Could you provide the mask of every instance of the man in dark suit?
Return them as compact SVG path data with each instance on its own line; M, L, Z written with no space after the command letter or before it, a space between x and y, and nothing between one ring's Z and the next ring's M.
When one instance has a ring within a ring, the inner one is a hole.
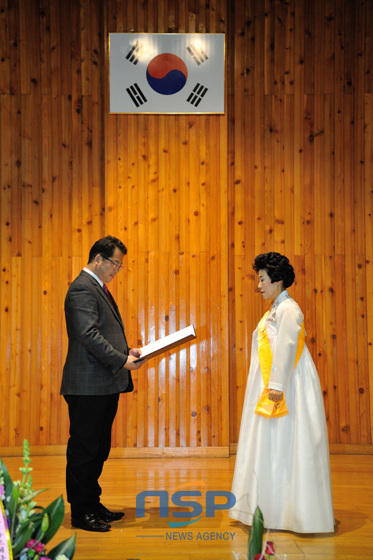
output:
M119 394L132 391L133 385L130 371L140 368L143 363L135 360L142 354L138 348L128 348L122 319L117 306L106 286L123 267L122 262L127 250L123 243L115 237L107 236L97 241L90 250L88 263L68 289L65 301L65 311L68 339L68 351L63 373L61 392L68 405L70 421L70 436L67 447L66 487L68 500L71 506L71 521L73 526L90 531L105 532L110 529L110 523L122 518L125 513L109 511L100 501L101 489L98 481L111 448L111 430L118 406Z

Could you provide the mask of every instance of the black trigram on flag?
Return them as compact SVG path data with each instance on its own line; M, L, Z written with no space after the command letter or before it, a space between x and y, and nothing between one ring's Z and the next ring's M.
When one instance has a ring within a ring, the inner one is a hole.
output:
M208 57L204 50L197 44L197 45L192 43L191 45L187 47L187 50L193 59L197 64L197 65L201 65L203 63L208 60Z
M144 53L144 49L143 44L138 41L136 41L136 42L132 47L126 57L127 60L135 65L138 63Z
M127 88L126 89L126 90L136 107L139 107L147 102L147 100L144 94L137 83L134 83L134 84Z
M191 103L193 106L197 107L200 103L207 92L208 88L198 83L197 83L193 90L187 99L187 102Z

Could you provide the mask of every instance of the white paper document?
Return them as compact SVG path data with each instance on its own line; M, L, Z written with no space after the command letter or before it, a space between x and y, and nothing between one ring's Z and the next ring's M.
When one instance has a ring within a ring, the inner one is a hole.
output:
M175 347L185 343L197 337L196 336L194 325L190 325L163 338L149 344L141 348L141 357L134 361L136 362L156 356L169 350Z

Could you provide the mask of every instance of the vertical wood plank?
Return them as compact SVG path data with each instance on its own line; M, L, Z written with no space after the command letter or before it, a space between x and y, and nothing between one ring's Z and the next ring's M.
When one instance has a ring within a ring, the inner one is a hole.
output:
M344 104L343 108L344 120L343 155L344 197L344 220L345 242L344 252L345 258L346 309L346 320L347 324L355 324L355 329L347 329L347 347L349 390L350 394L349 400L350 408L350 427L352 440L355 440L360 430L359 395L358 390L357 347L356 318L356 275L354 251L355 241L354 218L353 162L353 153L349 145L349 139L354 137L353 99L350 94L343 97Z
M10 437L5 428L8 424L8 404L10 396L9 380L11 371L10 349L11 343L11 285L11 232L14 227L11 217L12 190L11 171L11 113L10 96L0 94L0 185L1 192L0 201L2 232L0 242L0 279L1 283L0 300L0 330L2 334L0 338L0 354L2 358L2 369L4 373L0 377L0 440L2 445L7 445Z
M0 28L2 32L0 36L0 51L1 55L0 74L0 94L9 94L10 90L10 46L9 27L10 25L8 12L5 8L5 2L0 3Z
M373 181L373 159L371 155L373 152L373 97L371 93L365 94L365 115L364 142L365 152L364 156L365 166L365 183L364 187L366 240L366 281L367 291L366 295L367 313L367 331L368 353L368 366L370 394L370 406L372 411L373 395L373 244L371 240L373 239L373 191L372 187ZM371 413L371 438L373 431L373 416Z
M294 95L294 199L294 228L295 254L300 255L304 254L304 230L302 226L303 220L303 202L301 192L301 187L303 180L303 152L304 148L303 141L303 120L301 117L304 112L304 56L305 52L304 27L304 4L298 4L295 13L295 44Z
M337 372L346 371L347 355L347 333L344 327L346 324L346 290L344 282L345 270L345 260L343 255L336 255L335 260L335 279L336 307L336 316L337 364ZM350 419L351 414L348 395L349 393L349 384L348 375L338 375L338 383L337 387L339 407L338 442L343 443L349 443L354 440L351 438Z
M19 445L23 437L28 437L20 421L22 401L21 389L22 355L22 346L24 342L20 327L22 314L21 307L21 295L22 291L21 282L21 269L22 261L21 257L12 257L11 264L11 314L10 357L11 365L9 379L9 401L14 405L8 408L8 436L7 445L12 446Z

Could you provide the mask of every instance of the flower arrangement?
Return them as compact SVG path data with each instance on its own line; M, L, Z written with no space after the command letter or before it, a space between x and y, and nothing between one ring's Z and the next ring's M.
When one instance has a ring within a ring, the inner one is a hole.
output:
M272 560L272 557L280 558L275 552L273 542L268 540L269 531L268 531L263 543L264 523L263 515L258 505L254 513L253 522L249 535L248 552L248 560Z
M37 495L46 489L34 491L32 485L32 479L29 473L33 470L29 465L31 461L28 441L24 439L23 454L23 460L24 466L19 469L23 475L22 480L12 481L4 462L0 458L0 515L4 523L3 531L0 522L0 544L7 540L9 560L71 560L74 554L76 539L75 535L57 545L47 554L46 545L54 536L58 530L64 518L65 509L62 495L45 508L38 506L34 500Z

